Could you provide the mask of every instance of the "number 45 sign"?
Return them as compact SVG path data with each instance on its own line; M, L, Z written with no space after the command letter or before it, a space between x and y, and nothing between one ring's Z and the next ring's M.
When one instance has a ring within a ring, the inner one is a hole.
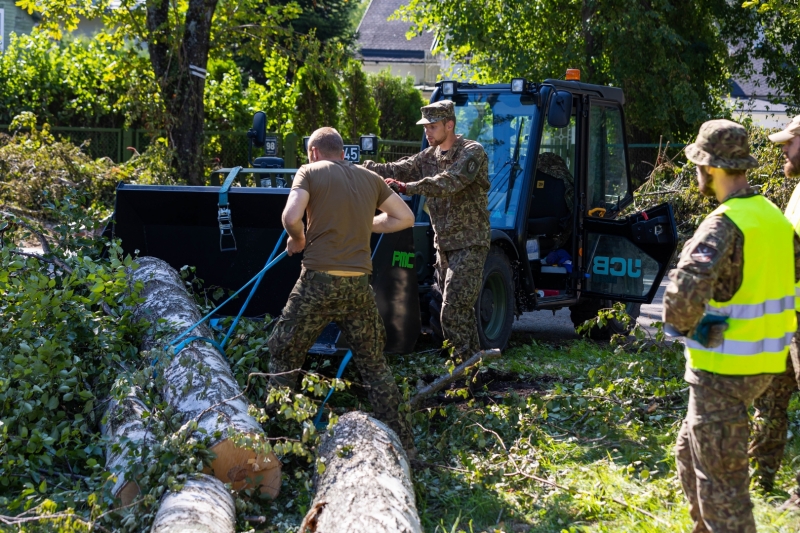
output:
M344 145L344 159L351 162L355 163L359 163L360 159L360 145Z

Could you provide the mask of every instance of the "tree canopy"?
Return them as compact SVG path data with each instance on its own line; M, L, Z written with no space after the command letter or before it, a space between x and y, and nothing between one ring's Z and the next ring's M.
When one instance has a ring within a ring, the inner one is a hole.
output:
M530 2L439 0L412 0L400 13L413 23L412 32L435 30L440 49L463 67L467 76L481 82L499 82L522 76L538 82L547 78L562 78L567 68L580 68L584 82L622 87L625 91L628 123L634 138L658 141L659 135L684 138L693 133L699 122L724 113L721 99L728 93L729 67L726 36L746 15L743 9L722 0L659 0L645 3L628 0L595 1L541 0Z

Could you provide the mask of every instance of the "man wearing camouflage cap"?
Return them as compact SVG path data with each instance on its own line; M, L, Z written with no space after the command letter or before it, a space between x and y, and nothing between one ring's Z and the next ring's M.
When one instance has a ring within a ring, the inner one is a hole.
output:
M796 333L791 343L786 372L775 377L768 390L754 402L756 408L754 420L753 438L750 447L749 453L755 464L755 479L762 489L769 493L773 490L776 473L780 468L787 440L788 418L787 409L792 395L800 383L800 336ZM769 136L770 141L781 145L785 160L784 173L787 178L800 176L800 116L796 116L784 130ZM796 233L800 233L800 185L794 191L785 213ZM800 509L800 494L797 488L788 501L784 504L784 508ZM800 472L796 478L800 485ZM796 303L800 304L800 298Z
M444 337L454 348L454 356L459 359L480 350L474 307L481 289L484 263L490 246L490 227L488 207L488 158L481 144L455 134L456 119L452 100L442 100L421 108L422 118L416 123L423 125L429 147L421 152L386 165L365 161L364 166L382 176L395 191L409 195L418 194L426 196L432 226L435 232L434 242L437 252L436 283L443 298L440 319Z
M749 434L748 405L768 388L775 375L784 373L789 345L797 326L794 308L795 284L800 277L800 239L778 208L748 185L745 170L759 166L750 153L746 130L734 121L714 120L702 124L696 142L686 147L686 158L696 164L698 185L704 195L716 198L722 204L702 222L691 239L686 243L664 297L664 323L685 336L686 376L690 391L688 410L676 442L677 470L690 507L695 533L756 533L750 498L747 445Z

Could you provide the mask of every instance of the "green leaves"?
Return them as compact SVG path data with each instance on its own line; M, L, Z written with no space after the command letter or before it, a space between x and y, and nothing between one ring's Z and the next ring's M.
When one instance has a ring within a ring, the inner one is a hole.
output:
M700 2L662 1L645 3L620 0L609 2L576 2L569 0L545 0L533 2L507 2L500 0L465 2L458 0L413 0L399 10L399 16L413 22L409 35L427 31L436 31L438 48L459 66L459 72L445 74L480 82L509 82L514 77L526 77L531 80L562 79L567 68L580 68L583 82L622 87L625 91L627 119L630 131L652 141L661 135L681 138L691 133L700 121L723 112L721 98L728 93L727 46L719 21L739 9L714 0Z

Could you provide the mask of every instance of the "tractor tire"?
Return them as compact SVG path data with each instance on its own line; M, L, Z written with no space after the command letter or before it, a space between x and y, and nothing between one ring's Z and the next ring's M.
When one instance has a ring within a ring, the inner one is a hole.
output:
M614 302L610 300L588 298L582 300L577 304L570 307L570 317L575 329L586 321L597 317L599 310L612 307ZM589 337L594 340L608 340L615 334L628 335L632 329L632 325L626 328L619 320L611 320L604 328L593 327L589 333ZM637 303L626 303L626 311L634 321L639 317L641 304Z
M491 246L484 267L482 287L475 308L480 344L482 349L504 349L507 345L510 338L516 309L515 302L513 274L509 258L499 246Z

